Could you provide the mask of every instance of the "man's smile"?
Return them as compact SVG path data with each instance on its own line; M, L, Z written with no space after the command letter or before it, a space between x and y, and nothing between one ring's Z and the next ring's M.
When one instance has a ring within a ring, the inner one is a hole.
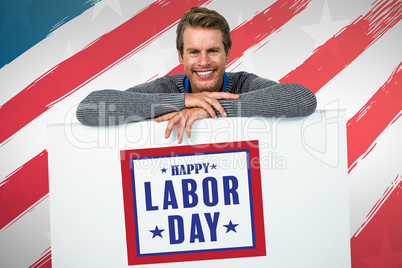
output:
M208 71L195 71L195 72L199 77L203 78L207 78L211 76L213 74L214 70L210 70Z

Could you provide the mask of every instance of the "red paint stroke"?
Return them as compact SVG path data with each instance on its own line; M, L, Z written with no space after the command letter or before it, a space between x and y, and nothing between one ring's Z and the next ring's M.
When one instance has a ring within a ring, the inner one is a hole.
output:
M376 147L377 143L374 143L368 151L362 156L362 160L368 155L369 155L372 150Z
M394 70L390 77L357 113L353 117L348 120L347 125L348 155L349 173L353 167L355 167L359 157L365 153L370 147L374 141L386 128L401 111L402 109L402 63L400 63Z
M290 72L279 81L282 83L299 83L309 88L315 93L319 91L322 87L351 63L362 53L385 34L391 28L402 19L402 2L399 0L388 1L384 0L375 3L373 8L365 15L358 18L351 24L345 27L338 33L321 46L316 49L310 57L294 70Z
M50 268L52 267L51 258L51 249L49 246L49 248L45 250L42 254L42 257L37 261L28 268Z
M307 6L307 4L312 0L295 0L291 1L287 0L279 0L255 16L250 20L243 23L235 28L231 31L232 47L230 56L230 60L227 65L228 67L236 61L245 53L245 51L255 46L270 35L278 30L295 16L304 10ZM166 75L171 75L185 72L182 65L178 65Z
M163 33L175 25L183 14L188 11L191 7L207 3L207 0L188 1L184 0L176 0L174 1L157 1L147 7L132 18L112 31L100 37L81 51L57 65L32 83L2 106L0 108L0 125L4 127L0 133L0 143L5 141L22 128L57 103L109 69L119 64L148 45L155 40Z
M35 203L30 207L23 212L24 213L19 214L19 216L15 218L4 227L0 230L2 231L6 230L9 227L19 220L19 219L24 217L26 214L30 213L35 210L38 205L42 203L42 202L48 198L48 194L45 195L45 196L40 199L40 200Z
M390 124L391 125L395 123L402 115L402 111L399 113L400 114L396 116Z
M240 58L240 57L244 55L245 51L253 47L273 33L277 31L294 17L305 9L311 0L295 0L291 1L285 0L276 1L276 2L252 18L252 20L245 22L237 27L231 32L231 36L233 44L231 51L231 59L228 64L228 67Z
M402 267L402 227L402 214L399 213L402 206L402 181L397 182L402 177L398 175L391 185L386 190L382 198L377 203L372 211L367 215L368 220L351 239L351 248L352 268L381 267Z
M28 209L34 204L38 202L44 196L49 193L48 178L48 155L46 150L44 150L11 174L7 176L6 180L0 185L0 230L10 222Z

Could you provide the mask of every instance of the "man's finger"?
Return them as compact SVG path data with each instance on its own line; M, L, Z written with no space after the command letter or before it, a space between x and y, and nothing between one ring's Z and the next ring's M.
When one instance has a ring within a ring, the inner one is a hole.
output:
M176 115L173 116L169 121L166 128L165 133L165 138L169 138L171 134L172 130L173 132L174 127L180 120L180 116L177 112Z
M171 118L177 114L177 112L173 112L166 114L155 118L154 120L157 122L161 122L170 120Z
M179 119L178 126L178 132L177 136L178 140L178 143L181 144L183 139L184 130L186 126L186 123L187 119L185 115L182 114L184 113L179 113L180 121Z
M203 108L210 114L212 118L217 118L217 116L215 112L210 103L211 102L212 102L212 100L210 97L209 100L210 102L208 102L205 98L204 101L200 101L199 103L199 107Z
M186 135L188 139L189 137L190 139L191 135L192 126L194 123L198 118L196 116L192 116L187 120L186 129Z
M213 106L222 116L226 117L227 115L223 107L217 100L213 98L209 98L208 101L210 102L208 102L211 106L209 107ZM211 109L213 110L212 107Z
M223 92L205 92L207 96L217 99L236 99L240 98L240 95L234 94L235 93Z

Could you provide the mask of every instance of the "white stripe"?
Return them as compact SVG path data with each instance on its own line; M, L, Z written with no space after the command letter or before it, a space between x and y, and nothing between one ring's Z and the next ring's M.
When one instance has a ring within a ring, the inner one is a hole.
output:
M49 209L49 199L47 194L35 207L32 207L33 210L29 212L4 231L0 232L0 261L1 267L7 267L11 268L16 267L28 267L37 261L45 250L50 247L50 238L49 234L50 230Z
M393 124L388 126L384 132L375 140L377 144L371 152L361 161L357 165L349 174L350 209L351 229L351 236L353 236L361 225L367 220L366 217L377 201L382 198L386 189L391 186L397 175L402 175L402 167L400 161L400 154L402 151L402 140L400 139L402 132L402 119L400 118Z

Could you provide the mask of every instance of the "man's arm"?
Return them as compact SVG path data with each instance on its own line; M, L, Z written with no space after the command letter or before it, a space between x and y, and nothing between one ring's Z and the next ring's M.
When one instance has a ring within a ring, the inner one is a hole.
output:
M252 116L275 117L301 117L311 115L316 110L317 104L316 96L314 94L310 89L298 84L275 84L268 87L250 91L244 93L240 93L240 98L237 100L230 100L224 99L219 101L225 110L228 116L233 117L248 117Z
M233 87L231 92L239 95L233 95L241 98L235 97L228 99L220 99L218 100L227 115L233 117L249 117L253 116L272 117L299 117L311 115L315 110L317 105L316 96L307 88L298 84L279 84L271 80L265 79L252 74L242 72L233 74ZM204 110L200 108L195 108L173 113L156 118L157 122L169 120L169 123L166 129L165 137L169 137L175 125L178 125L178 141L181 142L184 134L184 128L187 137L190 137L191 128L193 123L198 119L211 117ZM189 96L198 97L193 94Z
M117 125L145 120L168 113L184 109L184 93L162 93L156 94L142 93L114 90L100 90L90 93L79 105L76 112L77 118L82 124L92 126L106 126Z
M100 90L90 93L79 105L76 112L77 117L80 122L85 125L96 126L104 126L115 125L139 121L162 115L167 113L184 109L184 93L181 93L177 86L180 76L176 76L164 77L156 79L150 82L137 85L124 91L116 90Z
M181 90L179 85L183 83L184 75L176 75L159 78L153 81L135 86L124 91L116 90L100 90L90 93L79 105L76 112L76 116L81 123L85 125L96 126L106 126L117 125L154 118L173 112L178 112L186 108L197 107L203 107L212 117L216 117L216 109L221 115L225 113L221 105L217 100L223 98L239 98L236 95L222 92L191 94L184 94L184 86Z

